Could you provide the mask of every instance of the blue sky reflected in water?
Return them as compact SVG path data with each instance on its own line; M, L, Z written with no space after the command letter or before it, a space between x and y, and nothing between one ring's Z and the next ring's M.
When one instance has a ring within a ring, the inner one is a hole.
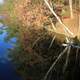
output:
M14 43L16 43L16 38L12 38L10 41L6 42L4 38L7 37L7 32L5 31L1 34L0 35L0 57L2 57L6 56L7 52L8 54L8 49L12 49L14 46L13 42Z
M9 49L13 49L15 47L17 39L16 37L11 38L9 41L6 41L5 39L8 35L9 34L6 30L7 27L8 29L8 27L1 23L0 24L0 34L1 32L0 37L0 58L3 57L7 56L7 55L9 51Z
M5 41L6 36L7 38L8 32L7 34L6 30L2 30L5 29L5 26L0 25L0 30L4 31L2 32L4 33L0 34L0 80L21 80L21 77L20 76L16 74L15 67L11 62L8 57L8 55L7 57L9 49L13 49L16 43L17 39L15 37L10 39L9 41ZM2 26L2 27L1 28L1 26ZM10 54L11 54L11 53L10 52Z

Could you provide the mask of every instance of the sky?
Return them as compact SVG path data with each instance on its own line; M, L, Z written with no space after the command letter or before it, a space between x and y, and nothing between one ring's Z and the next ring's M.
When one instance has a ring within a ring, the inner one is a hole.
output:
M0 0L0 4L3 4L4 2L4 0Z

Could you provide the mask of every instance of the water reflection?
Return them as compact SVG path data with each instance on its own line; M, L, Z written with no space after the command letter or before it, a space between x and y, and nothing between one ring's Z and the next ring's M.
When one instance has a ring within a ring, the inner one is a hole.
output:
M5 29L7 28L2 24L0 24L0 30L4 32L0 34L0 80L20 80L19 76L16 74L15 69L12 63L9 61L8 56L8 49L10 49L14 48L14 46L16 43L17 39L15 37L10 39L10 40L6 42L5 40L6 36L7 38L8 32L7 33Z
M8 33L5 31L7 30L5 30L1 28L1 29L3 32L4 33L0 34L0 57L8 56L7 55L9 47L10 49L14 48L13 43L14 41L16 44L16 38L13 38L9 41L5 41L6 36L7 38ZM3 26L2 25L2 27L3 27ZM4 28L5 28L5 27L4 26Z

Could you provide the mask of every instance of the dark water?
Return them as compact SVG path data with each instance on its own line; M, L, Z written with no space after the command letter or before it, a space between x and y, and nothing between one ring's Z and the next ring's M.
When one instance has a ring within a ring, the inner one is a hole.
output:
M5 40L6 36L7 38L8 32L5 32L7 31L3 29L7 28L2 24L0 22L0 31L2 31L4 32L0 34L0 80L21 80L21 78L16 74L15 67L11 62L9 58L8 59L8 55L9 49L13 49L14 48L17 41L17 39L15 37L11 39L7 42Z

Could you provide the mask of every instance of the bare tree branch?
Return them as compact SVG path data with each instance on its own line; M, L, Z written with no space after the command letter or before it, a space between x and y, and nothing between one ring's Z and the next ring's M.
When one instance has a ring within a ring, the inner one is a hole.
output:
M79 15L79 22L78 20L79 24L78 33L78 38L80 41L80 13ZM80 8L80 0L79 1L79 10Z
M54 36L49 47L49 49L50 49L56 37L57 36Z
M43 80L46 80L50 72L53 68L57 62L67 50L68 48L67 46L59 55L55 61L53 63L51 67L50 67Z
M69 0L69 1L70 13L71 19L73 19L73 15L72 4L72 0Z
M50 10L57 19L62 26L64 27L64 30L67 34L67 32L72 35L74 34L67 28L65 24L63 24L61 20L54 11L49 4L47 0L44 0L44 1Z
M68 64L69 56L71 48L71 46L68 46L68 48L66 60L63 70L63 73L65 71Z
M52 21L52 19L50 19L51 24L54 31L56 31L57 30Z

